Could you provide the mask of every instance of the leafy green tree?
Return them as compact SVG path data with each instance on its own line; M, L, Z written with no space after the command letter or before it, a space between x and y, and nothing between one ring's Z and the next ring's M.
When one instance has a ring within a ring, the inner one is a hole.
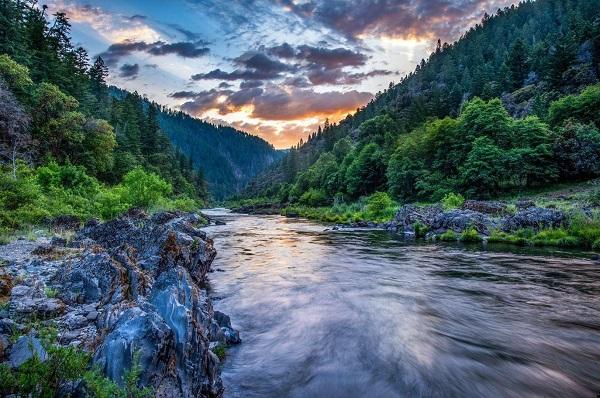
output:
M363 147L347 169L346 173L347 191L351 196L356 197L369 194L379 190L385 189L386 183L386 178L385 174L386 168L386 164L384 158L384 154L380 147L374 142Z
M478 137L475 140L465 162L461 167L460 177L466 192L475 196L486 197L498 192L503 180L506 178L505 163L505 152L495 144L489 137Z

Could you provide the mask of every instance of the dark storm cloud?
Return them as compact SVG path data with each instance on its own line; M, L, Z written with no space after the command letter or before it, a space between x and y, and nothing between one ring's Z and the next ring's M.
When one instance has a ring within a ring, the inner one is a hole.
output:
M355 39L364 34L408 38L418 37L433 38L439 37L445 40L455 40L473 20L481 17L482 10L500 6L510 4L508 0L491 1L487 0L359 0L352 1L340 0L315 0L298 5L290 0L273 0L303 19L309 24L318 23L348 38Z
M277 73L287 71L293 68L289 65L271 58L263 53L257 52L247 52L234 59L234 63L245 68L268 73Z
M298 76L300 77L292 77L286 78L283 82L284 85L293 87L302 88L306 88L311 86L311 84L306 77L302 76Z
M349 85L358 84L362 81L368 78L378 76L385 76L395 74L394 72L387 70L374 70L367 72L352 73L346 72L340 69L329 69L317 68L319 69L314 69L308 72L308 78L312 84L317 85L329 84L332 85Z
M255 80L257 81L244 81L240 83L240 89L244 89L261 87L261 86L265 83L259 80Z
M142 41L123 41L125 42L111 44L103 53L99 54L105 61L109 65L113 66L117 64L120 59L129 55L135 52L145 52L156 56L174 54L186 58L197 58L206 55L210 50L206 47L199 46L198 43L187 42L167 43L160 41L149 43Z
M137 64L126 64L122 65L119 69L119 76L123 78L132 79L136 79L140 69L139 64L135 63Z
M198 92L190 91L180 91L169 94L169 97L177 99L186 99L195 98L200 95Z
M273 80L282 77L281 73L276 71L243 70L238 69L231 72L225 72L218 68L207 73L200 73L192 76L192 80L223 80L227 81L246 80Z

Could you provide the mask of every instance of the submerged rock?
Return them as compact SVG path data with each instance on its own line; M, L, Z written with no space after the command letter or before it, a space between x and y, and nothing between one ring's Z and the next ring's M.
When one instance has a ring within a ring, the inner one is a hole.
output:
M104 223L93 221L86 224L66 248L61 241L61 259L49 254L56 252L54 245L45 245L28 257L23 256L8 267L11 279L34 267L44 272L29 273L15 286L5 283L10 289L9 318L0 319L3 324L18 321L10 329L19 330L19 322L25 322L28 318L51 319L58 325L58 343L78 346L93 353L93 361L112 379L121 384L125 372L130 368L135 354L139 356L141 368L140 385L153 387L158 397L220 397L223 391L218 359L210 350L210 341L219 341L225 344L240 343L239 333L233 329L227 315L213 311L211 300L202 286L216 253L211 240L198 227L204 221L199 215L173 212L160 213L153 216L137 211L116 220ZM19 342L10 348L10 363L25 358Z

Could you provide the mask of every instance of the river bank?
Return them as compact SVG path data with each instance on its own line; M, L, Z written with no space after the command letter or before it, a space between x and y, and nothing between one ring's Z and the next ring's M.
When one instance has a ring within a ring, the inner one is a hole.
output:
M270 201L263 202L256 200L234 209L235 212L254 214L279 214L289 217L300 217L332 224L333 229L352 228L377 228L396 232L409 239L494 243L525 246L574 248L600 252L600 190L598 180L584 183L561 186L539 192L489 200L465 200L459 195L449 194L439 203L419 203L398 205L381 192L356 203L319 207L293 205L283 206Z
M162 397L220 397L223 393L220 371L223 346L240 343L239 333L233 329L228 316L214 310L205 289L206 279L216 254L212 240L199 228L207 225L204 218L195 213L165 212L149 216L140 211L134 211L117 219L103 223L92 220L78 230L62 231L61 236L13 241L0 247L0 388L3 395L28 393L28 388L54 395L59 391L63 394L120 397L120 393ZM29 373L30 381L23 384L22 376Z

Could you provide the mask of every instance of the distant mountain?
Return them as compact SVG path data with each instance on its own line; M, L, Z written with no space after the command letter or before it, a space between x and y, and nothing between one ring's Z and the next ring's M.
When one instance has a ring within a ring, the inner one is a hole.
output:
M203 172L210 191L214 199L220 200L239 192L251 179L264 170L284 155L284 151L279 151L266 141L256 136L229 127L214 125L189 116L182 112L177 112L163 108L158 117L161 128L171 140L172 144L186 155L191 158L195 167Z
M207 183L209 191L213 199L222 200L237 193L243 188L256 176L284 156L286 151L276 149L266 141L256 136L229 127L216 125L194 118L180 111L174 111L168 108L146 100L146 109L151 106L156 108L158 121L161 129L168 137L174 147L192 161L194 168L202 172ZM112 86L109 91L114 98L124 99L129 93L125 90Z

